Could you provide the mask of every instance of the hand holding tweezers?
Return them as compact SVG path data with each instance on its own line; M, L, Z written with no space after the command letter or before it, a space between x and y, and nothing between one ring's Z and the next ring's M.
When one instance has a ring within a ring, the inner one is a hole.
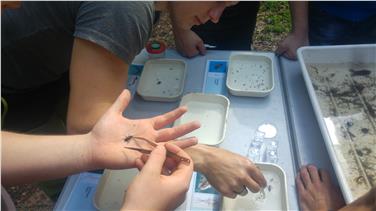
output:
M184 162L188 164L190 163L190 159L186 158L169 151L167 151L167 156L178 160ZM147 139L142 137L132 136L128 136L123 140L126 141L126 142L132 139L135 140L139 139L145 141L154 148L155 147L158 145L156 143L151 141ZM131 147L125 146L124 148L130 149L133 150L138 151L144 154L149 154L153 151L152 150L140 148L135 147Z

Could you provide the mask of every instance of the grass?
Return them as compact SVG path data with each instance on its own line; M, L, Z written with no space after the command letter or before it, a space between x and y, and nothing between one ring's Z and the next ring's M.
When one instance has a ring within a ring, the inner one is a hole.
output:
M290 31L291 25L289 6L287 1L265 1L261 2L257 20L255 32L253 40L254 40L254 46L255 50L268 51L274 51L279 41L283 39L288 33Z
M258 13L256 26L253 39L253 49L260 51L274 51L279 41L283 39L287 35L290 30L291 26L289 6L287 1L261 1L260 8ZM153 34L151 39L160 40L164 40L170 48L175 48L174 40L172 32L172 27L169 19L166 14L162 14L161 19L157 25L154 28Z

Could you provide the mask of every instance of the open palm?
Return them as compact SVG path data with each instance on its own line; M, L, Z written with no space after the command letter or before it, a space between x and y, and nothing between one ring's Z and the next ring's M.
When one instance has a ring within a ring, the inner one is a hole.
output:
M164 128L183 115L187 110L184 106L167 113L152 118L133 120L125 118L122 114L128 105L131 97L129 91L124 90L113 105L111 107L101 118L90 133L90 141L89 145L91 153L91 159L96 168L108 168L113 169L130 168L135 167L135 160L141 156L141 153L123 148L129 144L124 141L124 139L129 136L133 136L142 137L154 142L163 142L173 140L190 132L200 127L200 123L193 122L171 128ZM195 137L179 143L180 147L186 147L196 143Z

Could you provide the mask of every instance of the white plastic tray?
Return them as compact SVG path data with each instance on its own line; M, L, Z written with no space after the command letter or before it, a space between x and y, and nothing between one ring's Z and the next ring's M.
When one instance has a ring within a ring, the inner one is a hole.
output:
M229 63L229 69L227 74L226 85L228 88L230 93L237 96L263 97L269 94L273 90L274 86L274 80L273 61L270 57L255 53L246 52L242 53L234 53L230 56Z
M174 125L180 125L188 122L198 120L201 124L201 128L198 129L186 135L185 137L196 136L200 144L214 145L218 145L224 140L226 128L226 124L230 102L226 97L222 95L210 94L194 93L184 95L181 101L180 106L188 106L188 112L175 122Z
M94 198L94 206L99 210L120 210L126 193L127 188L135 176L137 175L138 171L137 169L115 170L110 170L106 169L103 174L98 184Z
M143 99L151 101L165 101L169 102L176 101L180 99L183 93L184 85L186 74L186 64L183 60L161 59L154 59L146 62L143 69L137 89L137 92Z
M376 182L376 114L376 44L371 45L324 46L316 47L306 47L298 49L298 56L309 95L322 133L335 171L346 202L349 203L366 193Z
M264 163L257 163L256 165L259 167L267 181L267 186L264 190L257 193L253 193L249 191L247 195L243 196L238 196L234 199L223 197L222 204L222 210L227 211L229 210L234 211L247 210L245 211L254 210L288 210L288 199L287 190L286 177L285 173L282 168L274 164Z

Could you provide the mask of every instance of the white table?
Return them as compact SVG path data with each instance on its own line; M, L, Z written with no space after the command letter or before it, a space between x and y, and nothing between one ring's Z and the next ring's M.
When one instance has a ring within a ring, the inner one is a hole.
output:
M260 124L265 123L269 123L275 126L278 132L276 138L279 144L278 155L279 153L279 160L277 164L281 166L286 173L287 177L289 204L291 210L298 210L297 194L295 187L295 176L300 165L312 163L329 170L334 175L332 168L311 104L301 73L300 67L298 62L276 57L273 53L265 52L265 55L273 56L275 72L275 88L268 97L262 98L234 97L236 96L227 95L231 102L225 141L220 146L220 147L246 156L248 147L254 133ZM194 92L202 92L205 79L205 68L208 60L228 60L231 51L208 51L205 56L199 56L192 59L187 59L182 57L172 50L166 52L166 58L176 58L186 60L188 73L184 91L185 93ZM134 98L125 113L126 116L132 118L143 118L158 115L178 107L178 102L173 103L151 102L144 101L138 95L134 95ZM74 175L69 178L61 195L55 207L56 210L64 209L64 205L70 197L71 190L76 185L80 175ZM142 64L148 59L147 54L143 51L134 61L135 64ZM332 176L333 180L336 181L336 177Z

